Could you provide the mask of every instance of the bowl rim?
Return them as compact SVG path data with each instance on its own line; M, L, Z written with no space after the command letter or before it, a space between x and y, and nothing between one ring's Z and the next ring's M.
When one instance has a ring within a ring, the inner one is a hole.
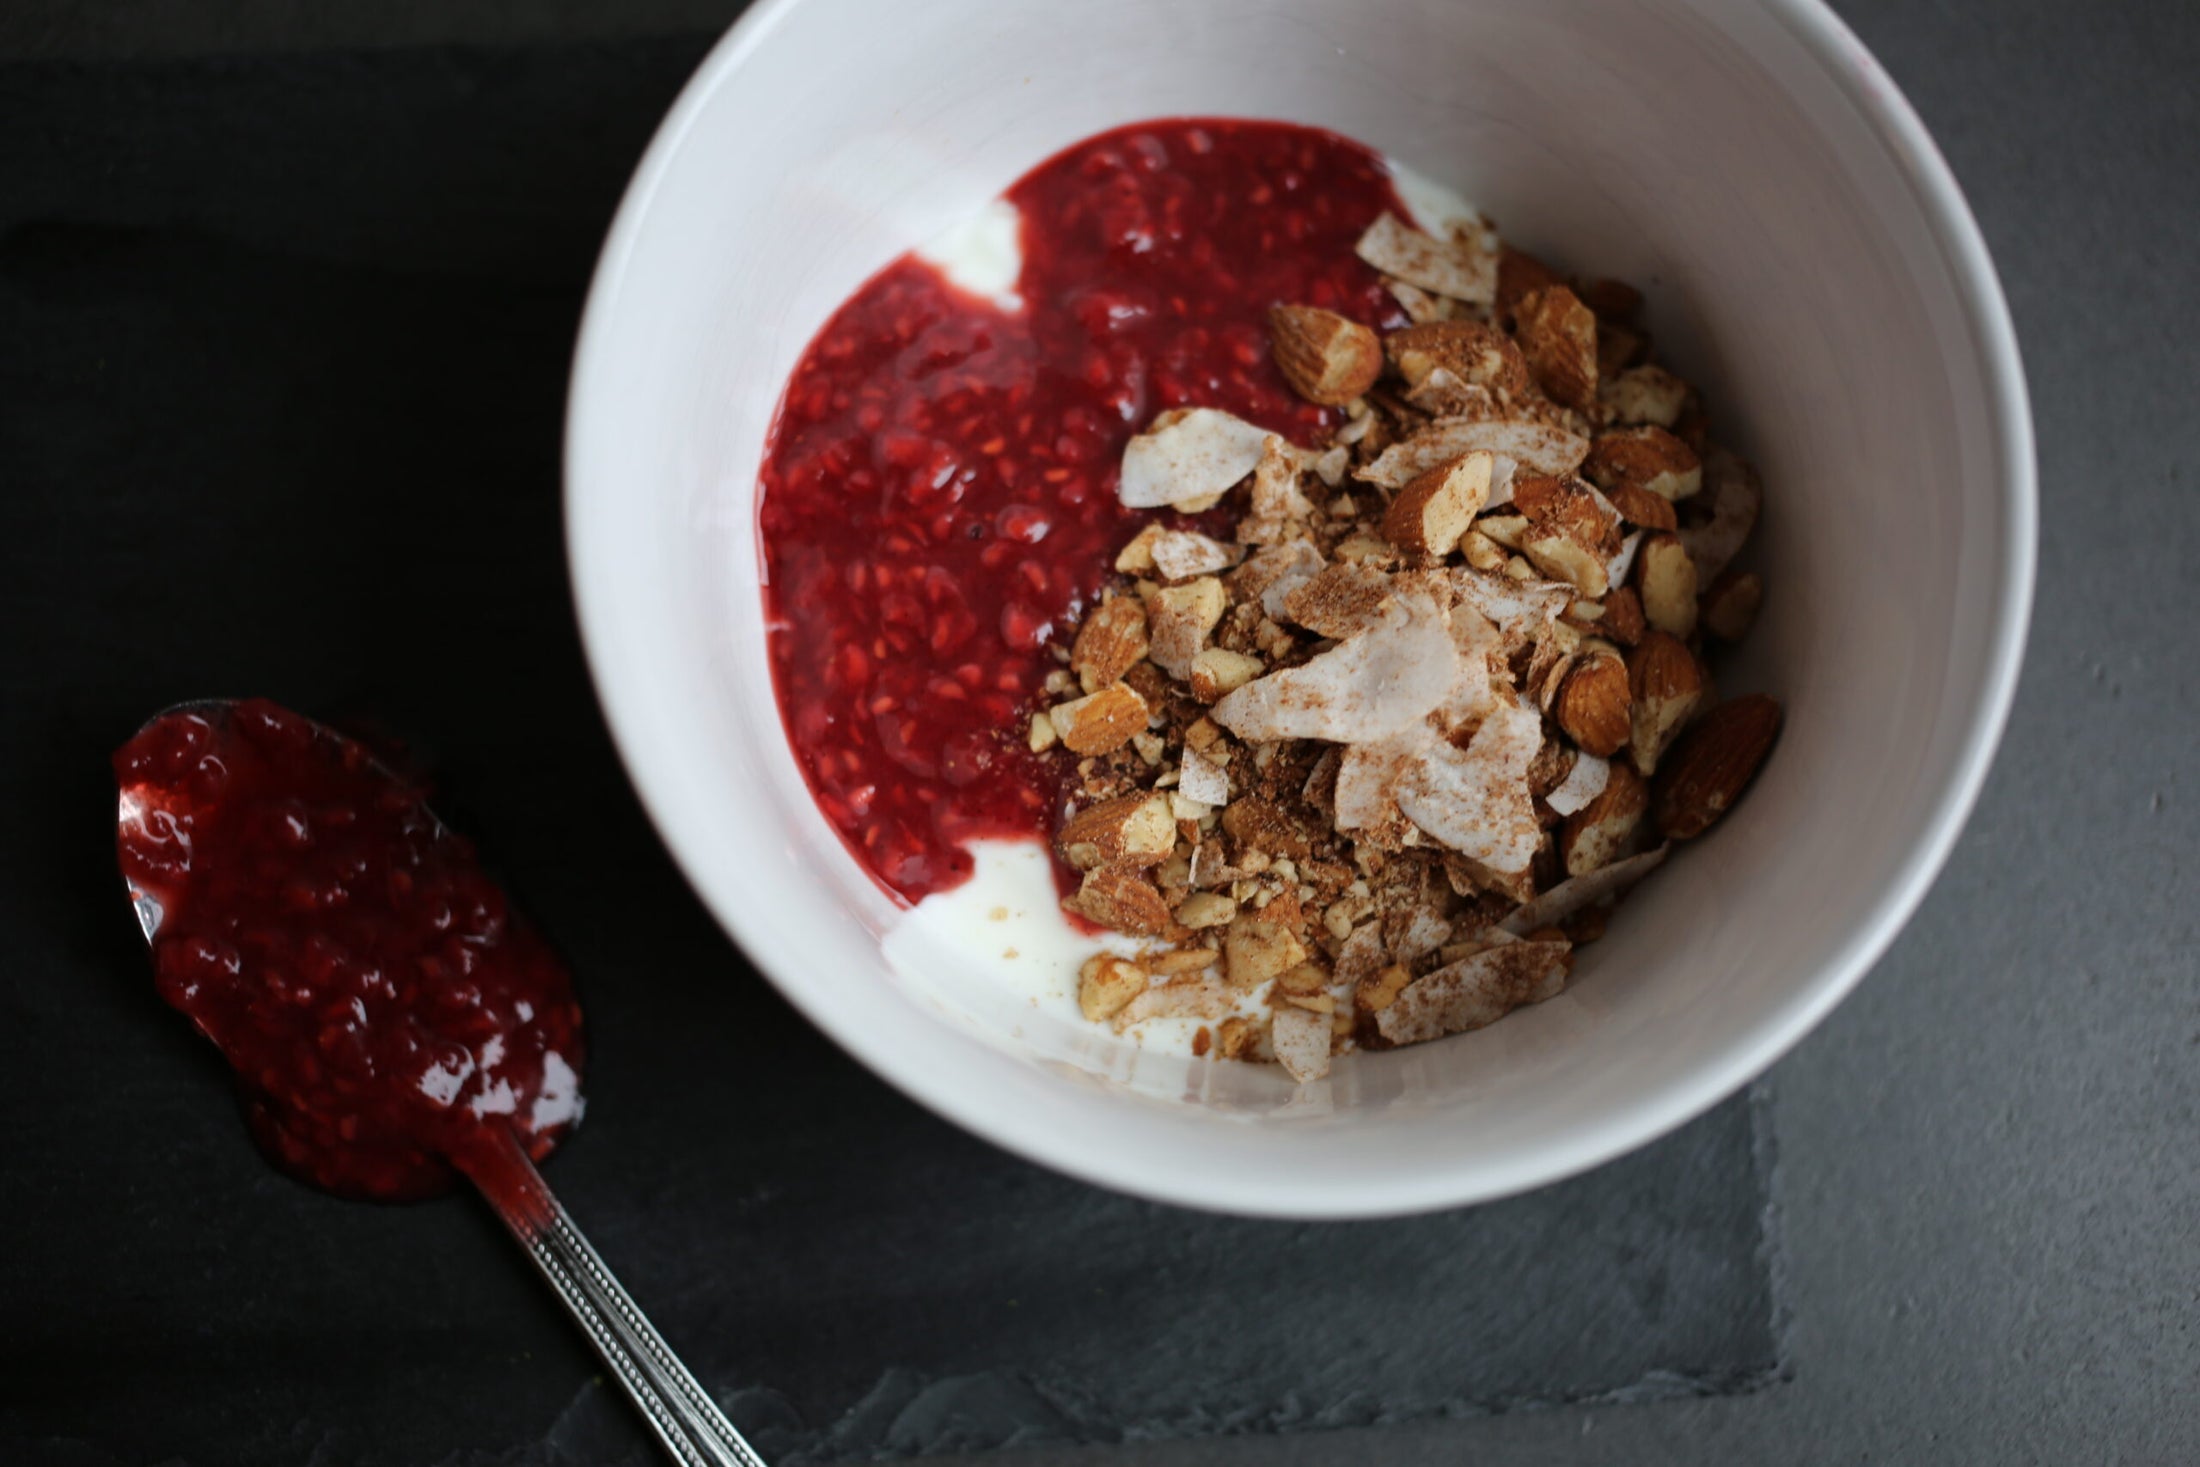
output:
M2031 412L2016 334L1990 253L1954 175L1906 96L1852 31L1820 0L1745 0L1781 24L1822 69L1884 148L1925 219L1981 367L1994 448L2001 461L2005 530L1995 561L2003 576L1981 697L1970 712L1955 770L1932 804L1924 835L1886 880L1871 916L1820 971L1721 1053L1641 1098L1639 1103L1505 1168L1483 1160L1441 1160L1345 1196L1316 1192L1279 1174L1257 1179L1143 1165L1131 1148L1075 1153L1035 1114L985 1104L944 1084L910 1054L823 1005L780 974L801 972L796 958L742 933L741 913L714 894L674 835L682 793L670 771L652 757L649 729L610 694L612 576L595 574L580 537L583 470L603 348L628 266L659 186L715 90L804 0L758 0L709 51L660 124L622 196L590 282L573 353L563 447L565 538L577 620L592 683L622 762L660 839L720 927L797 1011L864 1066L919 1104L1013 1154L1097 1185L1168 1204L1247 1215L1313 1220L1392 1216L1484 1202L1548 1185L1633 1151L1694 1118L1750 1083L1793 1047L1856 987L1910 920L1940 872L1978 799L2008 721L2028 635L2037 557L2037 473Z

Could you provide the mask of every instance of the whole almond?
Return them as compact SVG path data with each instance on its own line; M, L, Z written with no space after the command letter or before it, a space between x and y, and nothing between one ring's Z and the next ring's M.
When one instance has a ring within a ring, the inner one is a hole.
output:
M1556 285L1524 295L1515 308L1515 334L1522 352L1538 384L1555 401L1585 411L1595 406L1598 378L1596 317L1565 285Z
M1606 653L1578 659L1561 686L1554 713L1561 728L1583 751L1607 758L1620 750L1630 739L1632 698L1628 669L1620 658Z
M1381 340L1374 331L1332 311L1310 306L1274 306L1269 314L1274 359L1293 389L1309 401L1325 406L1340 406L1365 393L1380 376L1384 360Z
M1669 839L1689 839L1701 834L1732 808L1763 762L1777 738L1783 715L1778 701L1763 695L1749 695L1721 704L1704 717L1675 747L1656 782L1655 809L1658 826Z

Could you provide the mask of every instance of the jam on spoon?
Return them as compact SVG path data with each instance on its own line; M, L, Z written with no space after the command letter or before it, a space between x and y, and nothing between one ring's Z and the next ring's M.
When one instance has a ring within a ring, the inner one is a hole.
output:
M420 791L356 744L266 700L185 706L152 720L114 758L120 791L119 864L148 929L159 992L219 1047L236 1070L252 1132L277 1166L337 1195L395 1201L434 1195L456 1183L453 1163L485 1149L496 1132L516 1133L531 1158L542 1159L581 1117L582 1014L565 967L482 870L469 843L438 821Z
M693 1467L764 1466L611 1274L533 1167L580 1119L581 1015L566 969L479 866L471 846L434 817L422 792L358 744L267 700L180 704L153 719L116 754L119 864L152 952L159 991L220 1048L236 1072L254 1136L282 1169L338 1195L394 1201L430 1196L465 1176L481 1190L567 1307L674 1461Z

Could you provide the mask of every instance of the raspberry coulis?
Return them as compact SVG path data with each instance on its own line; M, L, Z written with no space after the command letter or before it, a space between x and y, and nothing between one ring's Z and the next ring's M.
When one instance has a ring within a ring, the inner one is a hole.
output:
M546 942L515 914L466 841L436 820L421 789L387 769L362 747L270 702L256 700L168 712L138 733L113 759L121 796L118 859L133 896L159 907L151 947L158 991L220 1048L236 1072L248 1119L261 1146L284 1170L336 1194L394 1201L433 1195L454 1183L454 1164L493 1168L507 1129L533 1158L545 1156L580 1115L581 1014L568 974Z
M1117 468L1126 440L1159 412L1178 406L1216 406L1307 445L1337 417L1296 397L1269 358L1265 311L1278 303L1322 305L1382 329L1405 321L1374 272L1352 254L1356 238L1383 209L1404 212L1379 157L1330 132L1288 124L1182 118L1135 125L1090 138L1039 165L1005 194L1021 218L1020 311L960 292L926 262L905 255L870 280L827 321L792 373L763 465L759 517L775 683L790 742L822 811L878 882L907 902L960 883L973 867L963 843L978 837L1045 837L1061 797L1059 767L1028 752L1023 729L1053 659L1048 644L1070 634L1144 516L1117 503Z

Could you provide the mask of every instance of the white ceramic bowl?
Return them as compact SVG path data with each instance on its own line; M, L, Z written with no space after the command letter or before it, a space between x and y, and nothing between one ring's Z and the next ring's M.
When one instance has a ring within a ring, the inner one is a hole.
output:
M930 0L761 0L712 54L661 127L618 212L590 296L574 369L567 450L569 542L585 645L618 743L656 825L717 918L795 1005L859 1059L925 1105L1018 1153L1098 1183L1189 1206L1302 1217L1386 1214L1483 1200L1560 1178L1642 1144L1732 1093L1792 1045L1859 980L1924 895L1977 793L2009 704L2028 613L2035 536L2032 443L2018 353L1993 270L1956 186L1913 112L1855 38L1809 0ZM786 744L766 668L755 527L755 469L787 371L828 312L886 260L960 218L1063 145L1125 121L1174 114L1269 116L1335 128L1462 190L1530 250L1644 285L1659 345L1705 388L1722 431L1762 466L1769 506L1754 552L1771 588L1760 628L1722 681L1784 698L1787 731L1747 802L1638 891L1559 997L1474 1035L1340 1062L1333 1079L1295 1094L1275 1069L1150 1056L1089 1028L1021 1013L981 981L898 976L880 955L894 913L816 812Z

